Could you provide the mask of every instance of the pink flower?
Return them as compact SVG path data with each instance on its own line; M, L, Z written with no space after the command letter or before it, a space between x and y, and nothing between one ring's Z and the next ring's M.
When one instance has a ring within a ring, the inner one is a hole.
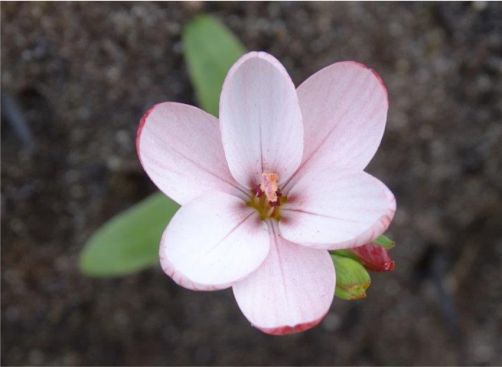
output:
M376 152L384 131L388 106L387 93L382 81L371 69L354 62L339 62L325 68L313 75L296 89L286 70L278 60L265 52L250 52L239 59L228 73L220 96L220 120L195 107L169 102L156 105L145 114L138 129L137 150L144 169L161 191L182 205L165 230L160 244L160 259L163 270L179 285L194 290L217 290L231 287L239 307L252 325L269 334L283 334L302 331L317 325L329 310L335 292L335 270L328 250L357 247L370 242L387 229L395 213L395 199L386 186L363 170Z

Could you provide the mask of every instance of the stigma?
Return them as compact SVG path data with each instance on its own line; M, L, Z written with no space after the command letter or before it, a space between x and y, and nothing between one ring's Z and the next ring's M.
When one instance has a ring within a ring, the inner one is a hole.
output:
M271 172L264 172L261 176L260 190L264 193L267 199L271 203L276 203L278 200L278 185L279 177L277 173Z

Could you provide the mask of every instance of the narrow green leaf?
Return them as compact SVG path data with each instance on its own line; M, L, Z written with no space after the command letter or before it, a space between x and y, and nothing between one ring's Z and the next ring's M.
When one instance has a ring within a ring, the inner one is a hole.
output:
M86 244L80 256L80 269L85 275L99 277L107 277L123 275L141 270L158 262L158 248L161 235L168 222L180 206L159 192L152 195L108 221L92 236Z
M235 61L245 52L245 48L230 30L229 30L215 18L208 15L200 15L186 25L182 35L185 59L187 63L190 76L195 89L197 98L201 107L208 112L216 116L218 115L219 98L224 79L228 71Z
M335 295L339 298L346 300L354 300L361 299L366 297L366 291L369 287L371 283L371 279L369 274L364 267L357 261L349 257L339 255L332 253L331 256L335 266L336 272L336 288Z
M395 241L384 235L380 235L377 239L372 242L375 244L383 247L387 250L388 250L392 249L395 245Z

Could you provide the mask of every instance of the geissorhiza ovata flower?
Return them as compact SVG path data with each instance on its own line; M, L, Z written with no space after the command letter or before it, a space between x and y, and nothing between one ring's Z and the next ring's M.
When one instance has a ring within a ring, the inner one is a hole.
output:
M143 116L138 130L137 151L144 169L159 189L182 205L163 233L160 246L160 259L163 270L179 285L194 290L216 290L232 287L238 305L251 324L268 334L283 334L305 330L318 324L329 310L334 295L336 275L328 250L357 247L370 242L386 230L395 212L395 198L384 184L364 171L379 146L385 128L388 106L387 92L380 78L371 70L357 62L337 62L315 73L296 89L283 65L272 56L263 52L250 52L239 59L230 70L222 88L219 119L193 106L169 102L157 104Z

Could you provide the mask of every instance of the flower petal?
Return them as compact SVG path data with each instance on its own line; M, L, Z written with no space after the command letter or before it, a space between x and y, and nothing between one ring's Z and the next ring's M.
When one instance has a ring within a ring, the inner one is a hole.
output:
M155 105L142 118L137 134L137 149L140 160L146 172L161 191L182 205L209 190L214 190L243 195L228 169L222 147L218 124L218 120L200 109L184 104L167 102Z
M160 250L160 259L163 270L177 283L184 287L197 290L213 290L226 288L234 282L243 278L259 267L266 257L269 251L268 231L265 224L260 220L256 211L246 206L244 202L232 195L216 192L209 192L181 207L172 219L162 236Z
M304 152L302 164L295 176L294 181L307 170L320 170L342 167L358 170L363 170L374 155L381 141L386 123L388 104L387 91L380 77L372 70L361 64L354 62L338 62L327 67L314 74L301 84L297 89L304 122ZM285 190L293 185L289 183Z
M233 291L239 307L248 320L256 327L268 334L279 335L304 331L317 325L327 313L333 300L336 281L336 276L333 263L327 251L310 249L289 242L271 232L271 247L269 255L263 264L253 273L241 281L233 285Z
M363 245L372 241L386 230L394 216L396 205L394 196L384 184L374 177L362 171L351 171L339 169L320 172L308 172L299 178L295 185L288 194L288 200L281 212L282 218L279 224L281 235L288 240L316 248L331 249L351 248Z
M294 85L283 66L272 56L263 52L250 52L239 59L230 70L224 82L220 102L220 120L223 145L231 173L240 184L249 187L260 183L260 175L264 172L274 172L279 175L280 183L285 182L299 166L303 151L303 130L302 117L297 95Z

